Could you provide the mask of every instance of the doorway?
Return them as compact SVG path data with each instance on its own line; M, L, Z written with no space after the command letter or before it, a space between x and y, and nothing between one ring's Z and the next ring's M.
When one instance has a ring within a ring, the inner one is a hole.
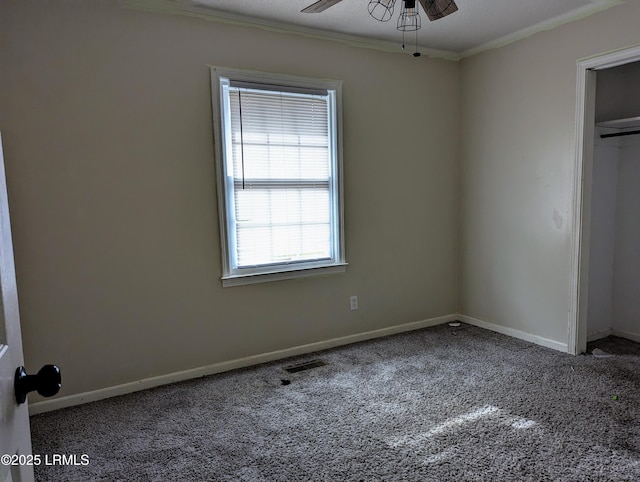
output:
M571 274L571 298L569 310L568 347L570 353L577 354L585 352L589 333L590 310L592 320L596 318L595 311L609 303L613 303L612 299L598 300L597 281L606 285L608 279L600 277L608 269L613 269L613 257L611 239L602 241L600 234L593 236L592 222L599 233L604 233L607 228L606 212L611 210L611 198L607 201L608 205L604 207L599 204L593 209L594 196L600 196L603 189L602 183L594 184L594 167L596 176L609 176L609 180L605 182L610 190L613 175L612 166L593 162L602 144L596 149L596 139L601 140L600 135L619 131L632 130L629 124L600 125L596 130L596 93L598 72L640 61L640 46L578 61L577 81L576 160L574 167L574 187ZM613 333L613 328L603 326L592 328L592 338L598 330L603 334L609 329ZM610 260L603 264L597 255L604 253ZM640 111L634 115L640 117ZM602 166L605 170L603 175Z

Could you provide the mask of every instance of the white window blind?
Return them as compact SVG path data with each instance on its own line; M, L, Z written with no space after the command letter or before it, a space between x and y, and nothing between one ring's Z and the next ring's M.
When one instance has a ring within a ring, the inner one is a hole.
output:
M228 173L232 176L235 226L235 254L238 267L245 267L331 258L331 207L329 191L330 176L327 96L320 96L239 88L229 86L229 104L231 147L231 165Z
M344 263L341 244L339 199L337 178L338 172L336 140L335 93L330 90L239 81L220 78L222 132L224 149L225 226L228 262L227 276L255 275Z

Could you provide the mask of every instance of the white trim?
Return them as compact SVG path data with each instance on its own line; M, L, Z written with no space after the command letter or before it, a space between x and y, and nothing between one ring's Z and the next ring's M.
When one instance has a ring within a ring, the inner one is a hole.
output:
M301 35L310 38L334 41L358 48L366 48L395 53L401 53L406 55L406 51L402 50L398 42L381 40L333 32L312 28L299 26L253 17L249 17L222 11L207 7L201 7L164 0L124 0L123 6L129 9L162 14L177 15L199 18L204 20L246 27L251 27L273 32ZM459 61L460 55L456 52L423 47L419 47L422 56L453 61Z
M221 239L222 265L222 287L228 287L335 273L346 271L344 234L343 179L342 80L310 78L301 76L215 66L209 66L211 77L212 105L216 175L218 199L218 214ZM236 266L235 252L236 250L234 230L233 203L235 188L228 181L229 156L228 147L228 130L223 127L228 119L223 113L227 105L223 85L238 83L278 86L278 91L291 89L320 90L326 93L327 111L329 116L328 127L330 173L327 183L329 188L331 205L331 258L297 263L272 265L245 269Z
M316 276L324 276L332 274L346 272L348 263L337 263L337 264L305 269L298 269L286 270L270 273L255 274L247 275L231 275L222 277L222 287L232 287L259 283L293 279Z
M585 167L592 163L585 163L581 159L592 159L594 139L592 130L587 131L585 126L595 124L595 73L590 69L584 69L581 63L578 64L576 103L576 161L572 167L573 171L573 186L572 213L571 220L572 226L570 260L570 297L568 315L569 319L567 335L567 344L569 353L576 355L583 352L586 348L586 323L571 322L584 314L588 294L587 271L588 266L581 260L588 260L588 244L583 242L582 231L588 228L590 210L585 213L584 206L589 207L589 203L583 204L585 198L590 199L591 171L586 172L588 179L585 179ZM585 307L580 309L580 303ZM586 100L593 99L592 103Z
M407 54L400 48L397 42L364 37L299 26L226 12L207 7L188 4L180 4L174 0L123 0L123 6L129 9L169 15L178 15L199 18L204 20L240 26L258 28L268 31L289 34L301 35L306 37L339 42L353 47L373 49L386 52ZM549 30L624 3L623 0L593 0L592 3L566 13L560 16L536 24L461 52L429 48L424 46L418 46L422 55L429 58L437 58L452 61L458 61L488 50L500 48L545 30Z
M171 0L124 0L123 6L130 9L162 14L188 16L232 25L253 27L275 32L301 35L306 37L334 41L360 48L366 48L389 52L406 54L400 49L397 42L369 38L306 27L299 26L226 12L207 7L199 7L195 5L181 4ZM567 23L582 19L591 15L623 3L623 0L593 0L592 3L566 13L560 16L536 24L461 52L429 48L424 46L419 47L422 55L431 58L438 58L451 61L458 61L488 50L499 48L523 39L542 31L552 29Z
M457 320L459 315L452 314L443 316L346 336L257 355L168 374L87 392L30 403L29 408L30 415L34 415L139 391L159 386L269 362L294 356L306 354L363 341L438 325Z
M515 329L506 327L461 314L451 314L433 318L313 343L228 361L150 378L69 396L43 400L29 404L29 415L34 415L148 389L159 386L215 374L295 356L312 353L336 347L439 325L454 321L461 321L477 327L533 343L562 352L568 352L567 344ZM640 342L640 335L612 330L611 334Z
M623 338L636 342L640 343L640 334L623 331L614 329L611 330L611 335L614 336Z
M549 348L567 353L567 344L515 329L499 325L468 316L464 315L458 315L458 320L469 324L475 326L502 334L540 345Z
M568 314L568 330L567 345L571 354L582 353L586 347L586 321L588 274L588 246L589 242L587 229L589 224L588 211L585 217L585 209L591 202L590 191L585 188L585 161L592 159L594 147L593 139L589 140L591 131L587 131L595 106L595 71L622 65L640 60L640 46L635 46L579 60L577 66L576 119L576 154L573 168L573 199L571 244L570 295Z
M587 57L579 60L578 63L582 66L584 70L603 70L619 66L638 61L640 61L640 44L631 46L596 55Z
M611 328L608 329L592 333L587 335L587 342L591 342L608 337L608 336L612 335L613 331Z
M496 49L526 38L545 30L550 30L565 24L582 19L599 12L623 3L623 0L595 0L591 4L583 6L551 19L543 21L539 23L485 43L462 52L459 54L459 58L463 59L491 49Z

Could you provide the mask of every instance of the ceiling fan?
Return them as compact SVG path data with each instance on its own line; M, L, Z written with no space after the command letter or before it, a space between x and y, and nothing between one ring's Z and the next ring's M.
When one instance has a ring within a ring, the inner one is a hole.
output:
M458 7L453 0L419 0L430 21L440 19L457 11ZM319 0L302 10L303 13L320 13L343 0ZM385 5L392 10L395 0L381 0L376 3ZM406 8L415 8L415 0L403 0Z

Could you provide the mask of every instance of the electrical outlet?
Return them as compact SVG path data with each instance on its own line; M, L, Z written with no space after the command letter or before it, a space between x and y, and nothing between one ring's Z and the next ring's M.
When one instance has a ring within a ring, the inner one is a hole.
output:
M350 299L350 308L352 311L358 309L358 297L356 296L351 296Z

